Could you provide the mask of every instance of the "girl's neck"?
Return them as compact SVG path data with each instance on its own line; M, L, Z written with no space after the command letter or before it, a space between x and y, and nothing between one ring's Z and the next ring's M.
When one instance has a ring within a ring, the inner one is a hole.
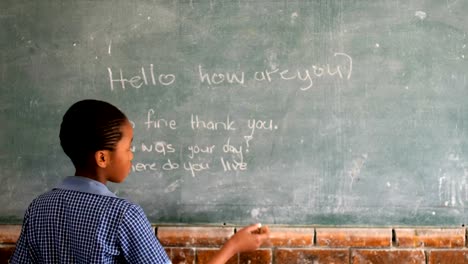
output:
M97 171L93 170L94 171L87 169L76 169L75 174L75 176L80 176L92 179L102 183L106 185L107 181L106 177Z

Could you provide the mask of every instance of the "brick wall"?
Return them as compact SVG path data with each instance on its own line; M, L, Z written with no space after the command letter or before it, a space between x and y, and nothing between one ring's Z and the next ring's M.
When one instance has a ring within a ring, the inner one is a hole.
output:
M339 264L384 263L449 264L468 263L468 248L466 242L466 228L343 228L287 227L271 226L271 238L269 244L254 252L240 254L230 259L229 264L281 264L305 264L332 263ZM155 228L155 233L161 241L174 264L188 263L193 264L204 264L228 238L236 231L236 227L200 227L162 226ZM14 244L18 238L21 226L11 225L0 225L0 263L5 263L14 250Z

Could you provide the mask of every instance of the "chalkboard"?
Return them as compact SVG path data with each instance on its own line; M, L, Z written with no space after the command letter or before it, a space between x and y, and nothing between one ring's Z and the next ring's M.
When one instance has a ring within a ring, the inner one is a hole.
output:
M75 173L71 163L60 148L58 135L61 118L70 105L81 99L92 98L111 102L123 110L134 125L134 160L131 174L123 184L109 184L114 192L141 205L152 223L187 224L245 224L257 221L270 224L301 225L401 226L415 225L454 226L467 224L468 186L468 48L468 2L454 0L372 1L312 0L263 0L156 0L152 1L104 0L100 1L6 0L0 2L0 223L20 223L26 208L34 197L52 188L66 176Z

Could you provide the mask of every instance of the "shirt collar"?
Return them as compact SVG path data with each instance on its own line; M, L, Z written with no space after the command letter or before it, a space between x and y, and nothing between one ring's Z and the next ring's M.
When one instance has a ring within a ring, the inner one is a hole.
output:
M100 195L114 197L118 197L108 189L106 185L100 182L85 177L79 176L69 176L62 181L56 188L76 191Z

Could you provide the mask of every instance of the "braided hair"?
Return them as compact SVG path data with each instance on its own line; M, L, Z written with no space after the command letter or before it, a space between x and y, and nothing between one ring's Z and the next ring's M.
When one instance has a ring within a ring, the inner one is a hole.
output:
M65 153L71 160L76 168L86 166L88 161L89 157L99 150L115 150L117 144L122 137L121 127L127 119L124 113L111 104L103 101L87 99L87 100L78 101L69 108L63 117L60 129L60 143Z

